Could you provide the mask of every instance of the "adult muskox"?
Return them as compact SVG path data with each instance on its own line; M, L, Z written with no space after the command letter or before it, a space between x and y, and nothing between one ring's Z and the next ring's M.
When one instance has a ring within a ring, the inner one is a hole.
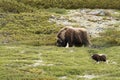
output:
M66 47L68 43L69 48L70 47L74 46L72 45L77 46L84 46L82 45L87 46L89 46L91 44L87 33L87 30L83 28L76 28L70 27L66 27L64 28L63 28L58 32L57 37L58 38L57 41L57 46L64 47Z

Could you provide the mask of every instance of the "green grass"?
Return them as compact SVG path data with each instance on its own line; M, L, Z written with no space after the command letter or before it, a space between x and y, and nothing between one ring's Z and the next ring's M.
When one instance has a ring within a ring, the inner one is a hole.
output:
M101 39L97 38L98 39L93 39L92 42L95 45L100 46L100 49L94 48L75 47L69 48L62 48L54 46L56 41L56 35L62 26L58 26L54 23L51 23L48 21L52 14L59 16L60 15L66 14L67 10L63 8L83 8L87 7L92 8L114 8L118 9L120 8L119 4L119 0L113 0L112 2L109 0L102 0L99 2L95 0L90 1L88 0L85 2L82 0L29 0L0 0L0 54L0 80L63 80L63 78L66 80L87 80L83 77L79 77L81 76L88 75L93 75L98 76L91 80L120 80L120 72L119 68L120 64L119 53L120 51L119 40L119 31L108 32L104 34ZM103 63L97 64L96 62L91 59L90 55L94 53L103 53L107 55L107 59L109 60L109 64ZM114 45L108 47L106 46L112 43L115 39L117 43L113 43ZM112 15L114 16L118 18L119 18L119 15ZM119 23L114 26L119 27ZM115 36L110 34L114 32ZM103 37L107 37L105 40ZM43 9L46 8L48 9ZM108 38L109 37L110 41Z
M0 65L1 63L0 70L0 79L3 80L63 80L60 78L66 76L66 80L85 80L85 78L81 77L77 77L79 76L90 75L94 75L99 76L92 79L95 80L101 80L105 79L106 80L110 80L114 79L115 80L119 80L120 78L119 64L120 60L119 57L119 53L120 47L118 46L107 48L102 49L86 48L82 47L76 48L78 47L66 48L61 48L54 46L36 46L18 45L1 45L0 48ZM107 59L109 60L108 64L104 63L100 63L98 64L94 61L91 59L90 55L94 53L103 53L107 55Z
M117 23L115 26L115 28L110 28L109 30L109 28L104 32L100 33L100 36L102 37L94 38L92 39L93 45L101 46L105 47L114 46L119 46L120 44L120 39L119 34L120 36L120 31L117 29L120 29L116 27ZM118 25L118 27L119 27L119 26Z
M45 10L52 13L63 14L67 13L66 9L60 8L49 8Z
M73 9L84 8L100 8L104 9L102 8L107 9L120 9L120 0L98 0L100 1L96 0L0 0L0 12L14 13L29 12L34 12L40 9L53 8ZM58 11L56 12L60 12L60 13L62 12Z

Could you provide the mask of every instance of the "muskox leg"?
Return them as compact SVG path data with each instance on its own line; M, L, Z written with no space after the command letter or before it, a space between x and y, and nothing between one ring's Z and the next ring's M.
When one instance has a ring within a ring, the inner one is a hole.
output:
M70 47L69 46L69 44L67 42L66 48Z
M71 38L66 38L66 46L72 47L73 45L73 40L69 39Z
M73 44L70 40L68 43L69 47L72 47L73 45Z
M108 64L108 60L107 59L105 63Z

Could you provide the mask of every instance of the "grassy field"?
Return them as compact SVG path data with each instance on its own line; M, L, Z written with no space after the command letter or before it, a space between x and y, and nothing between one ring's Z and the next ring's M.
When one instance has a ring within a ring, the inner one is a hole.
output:
M100 49L80 47L65 48L61 48L54 46L36 46L18 45L4 45L0 46L0 79L3 80L84 80L88 79L97 80L120 80L120 67L119 69L120 64L120 60L119 56L120 46L116 46L107 48L102 48ZM95 53L103 53L107 55L107 57L108 63L106 63L102 62L98 64L93 60L91 59L90 55L94 54Z
M108 31L105 33L101 34L101 37L97 38L91 40L93 44L97 48L77 47L65 48L61 47L57 47L55 46L56 40L56 36L57 32L64 26L59 25L59 26L54 23L50 23L49 18L53 15L57 15L57 17L62 16L60 15L66 14L67 10L66 8L72 9L79 8L113 8L118 9L120 8L119 4L120 0L100 0L100 2L99 2L95 0L61 0L0 0L0 80L90 80L88 79L95 80L120 80L120 63L119 65L120 59L119 53L120 51L120 31L112 30L113 31ZM103 62L98 64L93 60L92 60L90 56L95 53L102 53L107 55L108 64ZM115 17L120 18L120 15L114 15ZM119 27L119 24L115 25ZM83 5L86 4L87 2L87 5ZM96 4L98 5L93 5ZM48 9L43 9L46 8ZM117 11L120 12L119 10Z

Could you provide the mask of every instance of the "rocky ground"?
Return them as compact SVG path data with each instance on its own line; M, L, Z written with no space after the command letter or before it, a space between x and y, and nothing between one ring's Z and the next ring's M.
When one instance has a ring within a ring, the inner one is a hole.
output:
M86 28L87 29L89 34L93 37L97 37L99 36L98 34L108 28L116 28L120 29L120 12L118 10L106 9L107 10L103 9L78 9L76 10L68 10L67 14L59 16L51 15L51 18L49 20L50 22L54 22L59 25L67 26L82 27Z

